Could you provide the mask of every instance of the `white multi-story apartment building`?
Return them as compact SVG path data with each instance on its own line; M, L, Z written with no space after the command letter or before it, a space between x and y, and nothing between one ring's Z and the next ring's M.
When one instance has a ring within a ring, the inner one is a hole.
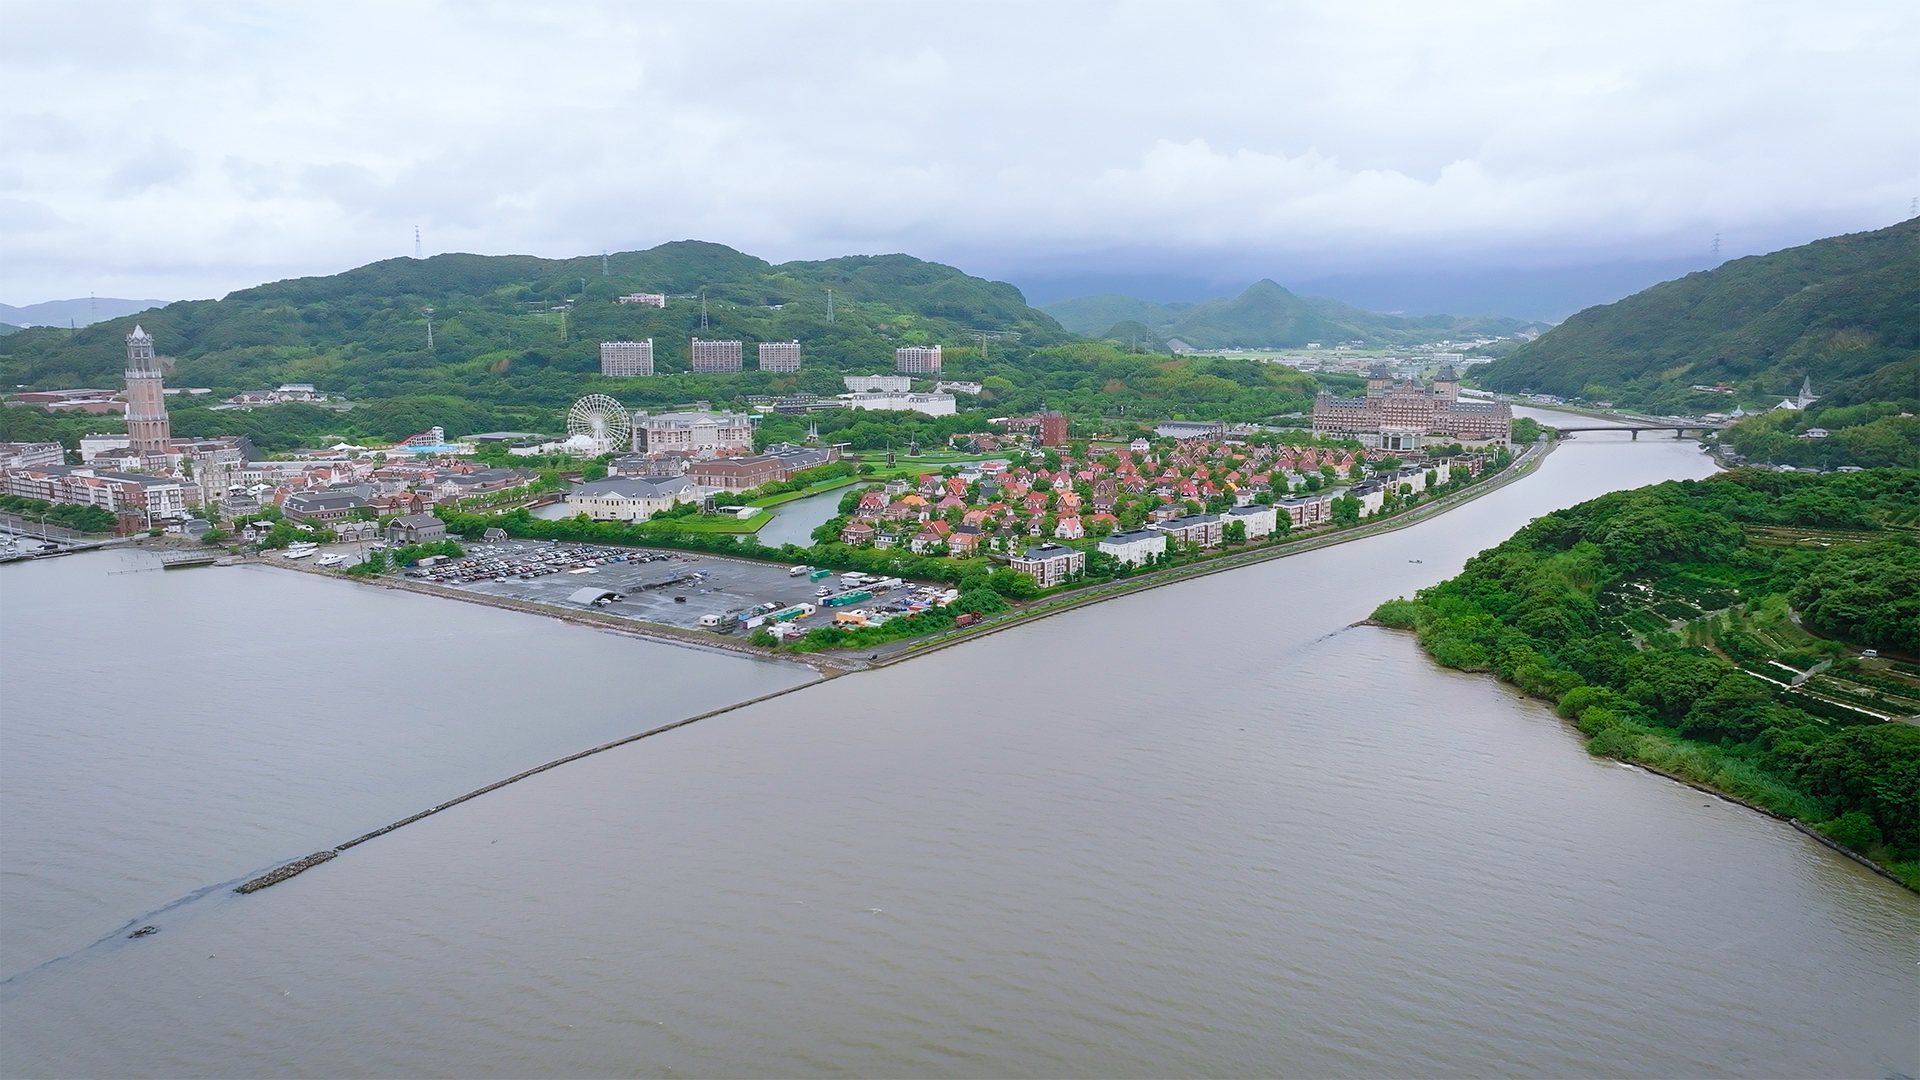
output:
M624 341L602 342L600 346L601 373L605 376L620 377L652 376L655 372L653 341L650 337L643 341Z
M941 345L932 346L909 346L896 348L896 371L906 374L922 374L939 375L942 370Z
M1030 573L1041 588L1049 588L1064 583L1070 576L1085 571L1085 553L1075 548L1053 543L1046 543L1026 550L1021 556L1011 559L1009 565L1012 570Z
M1331 493L1322 493L1284 498L1276 504L1277 511L1288 514L1292 529L1302 529L1323 523L1331 519ZM1368 485L1357 485L1350 493L1359 495L1359 489Z
M1217 547L1222 543L1224 532L1224 523L1218 515L1201 514L1187 516L1158 523L1154 527L1166 534L1171 541L1178 543L1194 543L1203 548Z
M796 339L788 342L762 342L758 344L758 368L764 371L789 372L801 370L801 345Z
M1277 527L1278 513L1272 506L1255 503L1228 509L1225 520L1229 523L1236 521L1242 522L1245 526L1245 539L1251 540L1271 534Z
M1135 532L1115 533L1101 539L1097 546L1099 551L1136 567L1145 565L1149 558L1165 554L1167 536L1158 530L1141 530Z
M904 393L911 391L913 381L909 376L893 375L863 375L861 376L843 376L843 382L848 392L863 393L871 392Z
M743 342L736 340L708 340L695 337L690 340L691 371L700 372L738 372L743 370Z
M663 309L666 305L666 296L662 294L635 293L617 297L616 302L625 305L633 305Z
M632 418L632 449L639 453L720 451L753 448L752 418L749 414L700 410L687 410L654 415L639 411Z

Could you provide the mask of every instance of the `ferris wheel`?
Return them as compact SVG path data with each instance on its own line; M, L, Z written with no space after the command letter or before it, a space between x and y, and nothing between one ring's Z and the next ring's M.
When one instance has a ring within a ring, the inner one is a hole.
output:
M581 440L590 443L592 452L597 455L627 449L631 434L630 414L618 400L605 394L592 394L580 399L573 404L568 414L567 429L569 444Z

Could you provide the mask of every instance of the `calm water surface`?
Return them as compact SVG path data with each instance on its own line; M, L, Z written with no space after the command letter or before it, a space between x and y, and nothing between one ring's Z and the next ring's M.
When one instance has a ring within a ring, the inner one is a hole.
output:
M847 489L842 488L794 500L774 508L775 518L762 528L757 535L762 544L773 547L788 543L804 547L812 543L811 534L814 529L836 515L840 501L847 493Z
M1307 1075L1920 1075L1920 900L1769 819L1634 769L1592 759L1551 712L1489 681L1433 668L1405 636L1349 625L1384 599L1433 583L1537 514L1621 487L1710 471L1694 444L1601 435L1559 449L1537 476L1412 529L1093 606L885 670L839 679L554 771L411 826L252 898L224 891L147 918L154 905L315 848L535 761L809 674L610 637L533 618L261 570L107 576L112 557L75 558L0 572L4 616L4 953L11 979L0 987L0 1067L22 1074ZM139 915L163 929L42 963Z

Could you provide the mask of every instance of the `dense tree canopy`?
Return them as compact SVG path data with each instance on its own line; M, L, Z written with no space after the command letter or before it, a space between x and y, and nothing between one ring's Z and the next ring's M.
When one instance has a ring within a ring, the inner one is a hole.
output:
M1493 673L1559 705L1591 737L1593 750L1651 764L1812 822L1920 884L1920 729L1900 720L1920 711L1920 666L1898 659L1861 660L1843 642L1911 658L1920 653L1920 544L1913 529L1920 511L1920 472L1887 470L1819 476L1749 470L1611 494L1535 520L1506 542L1477 556L1453 579L1380 609L1377 619L1418 631L1423 645L1443 664Z
M1884 229L1830 238L1762 256L1745 258L1655 286L1615 303L1582 311L1538 339L1479 371L1480 384L1503 391L1538 390L1565 396L1605 396L1634 407L1682 411L1727 410L1735 404L1765 408L1796 392L1807 375L1832 406L1920 399L1920 218ZM1695 393L1689 387L1725 382L1735 389L1733 396Z
M1056 407L1088 421L1148 422L1172 416L1251 421L1304 413L1323 382L1288 368L1240 358L1187 358L1075 338L1011 287L899 254L773 265L718 245L683 242L609 257L567 260L457 255L390 260L336 275L279 282L233 293L222 300L183 302L78 329L35 328L0 339L0 382L37 389L118 385L124 364L123 336L139 321L171 360L168 385L210 387L212 397L170 399L176 435L248 434L264 450L282 449L331 437L392 440L438 425L457 435L490 430L558 431L569 403L586 392L610 393L632 407L658 409L702 401L741 407L750 395L837 394L844 375L890 372L896 346L942 344L946 377L982 382L982 393L961 403L975 413L957 420L871 413L822 415L822 430L869 449L983 429L985 417ZM285 382L310 383L351 403L346 409L286 405L246 412L211 411L208 402ZM117 431L116 418L53 419L36 409L16 409L0 419L7 438L51 437L72 445L84 431ZM607 379L598 373L601 340L653 339L657 376ZM722 374L689 372L689 339L695 335L742 340L747 371ZM800 372L756 371L757 342L796 340L804 347ZM780 439L803 436L807 419L770 418L766 429ZM618 304L614 298L637 291L667 294L666 308ZM1335 378L1325 384L1350 389L1358 383Z

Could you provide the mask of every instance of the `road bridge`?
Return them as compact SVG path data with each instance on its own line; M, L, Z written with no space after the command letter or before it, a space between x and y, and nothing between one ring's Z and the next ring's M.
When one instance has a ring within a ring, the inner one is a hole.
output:
M1686 438L1686 432L1693 431L1702 434L1724 430L1722 425L1702 423L1668 424L1642 423L1622 423L1575 426L1550 425L1561 433L1629 431L1633 440L1637 441L1638 434L1643 431L1673 431L1676 439Z

